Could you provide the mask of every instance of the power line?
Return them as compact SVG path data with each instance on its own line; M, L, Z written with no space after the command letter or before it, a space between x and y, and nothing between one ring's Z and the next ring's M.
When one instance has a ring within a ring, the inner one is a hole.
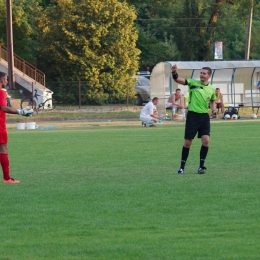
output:
M192 18L186 17L188 18L184 17L179 17L175 18L138 18L134 20L137 21L165 21L163 20L167 21L184 20L205 20L205 18ZM232 20L230 19L235 20L232 17L225 17L225 21L228 20ZM223 19L222 16L221 19Z
M186 28L187 29L207 29L205 28L210 29L225 29L226 27L222 25L222 26L194 26L170 26L172 27L164 26L159 26L161 27L155 26L157 27L153 26L148 26L148 29L157 29L161 28L174 29ZM239 28L245 28L248 26L246 25L242 26ZM237 27L236 25L232 25L234 26L233 27ZM233 26L229 26L230 27L232 27Z
M138 18L134 20L139 21L143 21L152 20L150 21L156 20L154 21L161 20L192 20L196 19L197 20L202 20L206 18Z

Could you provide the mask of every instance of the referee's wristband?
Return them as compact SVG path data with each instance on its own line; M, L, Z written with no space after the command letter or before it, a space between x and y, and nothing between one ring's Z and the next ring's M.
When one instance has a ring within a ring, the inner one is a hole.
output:
M173 73L172 71L172 76L175 81L178 77L178 73Z

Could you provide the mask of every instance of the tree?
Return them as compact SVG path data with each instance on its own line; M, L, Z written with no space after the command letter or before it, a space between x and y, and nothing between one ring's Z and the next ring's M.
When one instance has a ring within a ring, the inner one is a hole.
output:
M214 0L208 1L188 0L184 1L184 7L182 13L181 11L180 16L188 16L192 19L193 18L197 18L194 21L192 27L189 21L185 22L185 26L188 28L193 28L194 30L188 34L194 40L188 39L190 45L186 47L187 52L191 54L193 50L193 59L195 56L197 60L212 60L213 55L212 54L213 44L215 39L222 34L222 36L224 35L223 28L227 28L224 26L237 25L245 34L245 30L241 27L241 20L246 22L247 18L247 13L243 12L250 7L250 2L246 0ZM187 39L186 33L183 38L183 35L178 42L178 47L181 48L183 44ZM234 34L234 38L231 42L235 40L238 35ZM239 12L240 16L232 15L230 14L238 14ZM233 21L229 18L234 17ZM180 31L179 29L179 34L182 35ZM234 24L234 19L236 21ZM222 31L219 33L220 29ZM229 33L230 31L226 32Z
M0 12L2 15L0 17L0 33L1 31L0 38L0 44L6 44L6 8L5 3L4 1L0 1Z
M101 103L106 101L112 97L114 101L119 101L125 98L126 84L126 80L134 75L138 69L138 63L139 51L136 47L137 36L137 32L133 22L136 17L134 8L125 3L121 3L115 0L91 0L87 1L81 0L58 0L55 5L47 7L39 19L38 24L40 32L39 42L40 46L39 55L39 63L42 70L45 71L47 79L57 81L75 81L77 80L88 81L87 98L89 102ZM130 95L134 95L133 85L131 85Z
M35 18L40 11L40 9L36 0L14 0L12 6L13 30L13 45L15 54L19 55L24 59L36 66L36 57L37 43L35 40ZM0 13L2 14L0 17L0 31L2 32L0 38L0 43L6 46L7 44L6 19L6 10L5 1L0 1Z
M138 46L142 52L141 57L141 62L143 53L150 55L147 46L149 42L157 43L158 42L163 43L166 36L170 38L173 46L177 47L179 56L183 60L213 60L213 47L214 41L224 41L224 51L225 59L243 59L246 39L246 25L248 18L248 9L250 5L250 1L246 0L184 0L152 1L146 0L142 1L136 0L129 0L128 2L134 4L138 11L138 17L137 21L139 28L139 33ZM154 55L166 59L162 54L161 48L156 48ZM254 0L254 8L259 4L260 0ZM254 35L252 35L252 42L254 42ZM173 59L178 58L174 55Z
M140 61L140 69L144 70L147 66L152 67L157 63L163 60L178 60L180 56L176 46L173 34L172 28L174 23L173 20L174 14L178 8L178 5L176 5L176 0L172 0L168 1L164 0L129 0L128 3L135 5L138 11L138 16L135 22L138 26L138 36L137 47L141 50Z

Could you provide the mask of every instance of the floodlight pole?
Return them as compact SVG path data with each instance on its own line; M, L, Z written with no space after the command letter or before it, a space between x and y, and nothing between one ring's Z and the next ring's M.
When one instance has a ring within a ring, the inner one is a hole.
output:
M250 55L250 51L251 35L252 25L253 9L253 0L251 0L251 4L249 14L248 24L247 39L246 43L245 58L247 60L249 60Z
M12 19L12 0L6 0L6 15L7 33L7 42L8 60L8 76L9 80L8 84L10 89L14 89L15 88L14 69L14 64L13 45L13 38Z

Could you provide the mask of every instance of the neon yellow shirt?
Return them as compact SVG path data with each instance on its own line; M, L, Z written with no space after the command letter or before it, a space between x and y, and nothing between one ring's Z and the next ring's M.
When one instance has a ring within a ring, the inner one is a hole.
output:
M220 95L216 95L215 93L215 99L216 101L220 101L221 99L221 93L218 94Z
M208 105L210 101L214 101L215 99L215 89L211 84L205 85L202 84L200 80L196 80L188 78L186 80L189 87L189 97L188 110L191 111L198 113L208 113Z

